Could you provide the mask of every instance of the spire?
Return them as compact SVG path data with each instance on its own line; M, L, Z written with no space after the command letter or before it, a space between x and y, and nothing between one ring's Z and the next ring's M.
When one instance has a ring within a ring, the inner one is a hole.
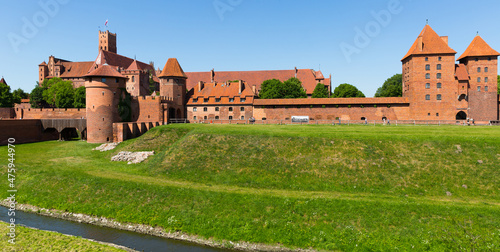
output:
M403 60L413 55L418 55L439 54L456 54L456 51L449 47L445 40L441 37L427 24L423 29L407 53L402 60Z
M500 54L500 53L493 49L478 35L476 35L473 40L470 44L465 51L457 60L460 60L467 57L478 56L499 56Z
M176 58L169 58L163 69L163 70L159 76L157 77L175 77L186 78L187 80L187 77L182 68L178 62Z

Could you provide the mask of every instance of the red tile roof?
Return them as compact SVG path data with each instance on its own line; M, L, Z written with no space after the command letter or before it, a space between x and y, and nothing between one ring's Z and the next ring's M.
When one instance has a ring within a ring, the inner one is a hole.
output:
M139 65L135 59L128 67L126 70L132 71L133 70L143 70Z
M113 66L119 67L125 69L127 69L135 60L115 53L108 51L106 51L100 50L98 55L95 61L94 62L95 65L100 65L107 64ZM154 68L150 65L142 62L141 61L137 61L137 66L143 70L150 70L154 72Z
M64 66L64 72L59 76L62 78L80 78L90 72L92 69L94 62L90 61L91 62L64 62L60 63Z
M278 79L281 81L285 81L295 76L295 70L276 70L254 71L215 71L215 75L214 82L222 82L238 80L243 80L250 86L256 86L256 91L260 90L260 86L265 80L274 79ZM297 69L297 77L301 82L307 94L311 94L319 81L318 77L323 78L322 72L309 69ZM188 89L193 88L200 81L207 82L211 82L211 72L186 72L187 77L188 75L187 86ZM325 85L330 85L330 81L324 81Z
M455 67L455 77L460 81L468 81L469 79L469 74L468 74L466 66L463 64L456 64Z
M47 66L47 64L44 60L41 64L38 65L40 66Z
M157 77L173 77L188 78L184 72L177 59L175 58L169 58L166 63L161 74Z
M202 84L202 88L200 91L198 85L191 89L188 94L189 98L188 103L189 105L204 104L221 104L228 103L228 98L232 98L236 97L247 98L245 102L240 104L251 104L255 95L249 85L242 81L242 93L239 92L239 82L229 82L227 83L206 83ZM215 102L215 98L221 98L221 102ZM198 98L198 102L194 103L192 98ZM209 97L209 102L207 103L202 100Z
M402 59L403 60L412 55L440 54L456 54L456 51L450 48L446 42L428 25L426 25L421 32L407 53ZM420 50L419 45L419 41L420 37L422 40L422 50Z
M342 104L346 105L363 104L408 104L409 102L408 97L385 97L381 98L328 98L298 99L254 99L254 106L275 105L333 105Z
M465 51L457 60L460 60L466 57L477 56L499 56L500 54L489 46L479 35L477 35L470 44Z
M111 77L122 78L126 78L126 77L116 70L116 66L111 66L106 64L100 66L84 76L87 77Z

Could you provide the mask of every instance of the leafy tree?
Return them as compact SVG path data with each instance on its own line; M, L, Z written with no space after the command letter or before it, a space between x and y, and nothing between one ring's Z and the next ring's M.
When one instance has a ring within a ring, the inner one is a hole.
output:
M76 108L85 108L86 106L86 90L84 86L78 87L80 88L75 89L73 107Z
M382 87L378 88L375 94L375 97L401 97L402 95L402 74L396 74L386 80L382 86Z
M43 98L43 92L45 89L37 84L30 94L30 103L33 108L37 108L44 107L46 104L45 100Z
M74 89L71 81L64 81L59 78L53 78L49 80L46 79L42 84L43 87L48 89L43 91L43 98L47 104L60 108L69 108L73 106L74 98Z
M10 86L4 83L0 83L0 107L12 107L13 101L13 95L12 95Z
M359 90L354 86L350 84L344 83L345 84L340 84L340 85L336 87L333 93L332 97L336 98L340 98L359 97L365 97L365 95Z
M297 78L293 77L284 82L283 89L282 88L283 97L281 98L307 98L307 95L304 89L303 89L301 81Z
M12 92L13 98L13 103L21 103L21 99L27 99L29 96L29 94L25 92L20 87Z
M328 89L324 84L318 83L315 88L312 94L312 98L328 98Z
M282 98L281 91L283 84L280 80L276 79L271 79L263 82L261 86L261 91L260 89L259 97L263 99L273 99Z

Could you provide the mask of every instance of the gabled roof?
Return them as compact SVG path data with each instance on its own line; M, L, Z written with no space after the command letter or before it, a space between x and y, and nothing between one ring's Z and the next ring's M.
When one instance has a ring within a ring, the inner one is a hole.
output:
M213 97L217 98L226 97L230 98L239 97L246 97L253 98L255 95L249 85L242 81L242 91L243 92L239 93L239 82L229 82L227 83L206 83L202 84L203 88L199 91L198 85L189 91L190 97L188 104L220 104L225 102L223 101L217 103L214 99L210 99L208 103L203 101L204 98L208 98ZM193 103L192 98L197 98L199 99L197 103ZM252 103L254 101L249 99L242 104L248 103Z
M426 25L421 32L407 53L402 59L403 60L410 56L415 55L438 54L455 54L457 52L450 48L446 42L428 25ZM420 50L419 42L421 37L422 44L422 50Z
M92 67L94 63L94 62L90 61L88 62L63 62L62 64L64 67L64 72L59 76L62 78L80 78L88 73L93 69Z
M105 64L98 67L89 73L84 76L85 77L110 77L123 78L127 78L121 74L121 73L117 71L115 66L112 66Z
M40 66L47 66L47 64L44 60L41 64L38 65Z
M95 65L100 65L107 64L113 66L119 67L125 69L127 69L135 60L115 53L108 51L99 50L99 54L94 62ZM151 65L144 63L140 61L137 61L137 66L144 70L150 70L154 71L154 69Z
M3 77L0 79L0 83L2 83L6 85L8 85Z
M166 63L161 74L157 77L173 77L188 78L184 72L182 68L178 62L176 58L169 58Z
M499 56L500 54L500 53L491 48L479 35L477 35L470 44L465 51L458 59L459 60L460 60L466 57L479 56Z
M468 81L469 79L469 75L466 66L463 64L456 64L455 67L455 77L460 81Z
M256 86L256 90L260 90L261 84L266 80L273 79L277 79L281 81L285 81L295 76L295 69L290 70L275 70L253 71L216 71L214 81L217 82L223 82L237 80L243 80L250 86ZM307 94L312 94L318 82L319 82L318 75L323 76L321 72L310 69L297 69L297 77L302 83L303 88L305 89ZM187 72L186 75L188 76L187 85L188 90L196 86L199 81L207 82L211 82L211 72ZM325 85L330 85L330 80L327 79L324 81Z
M142 68L141 68L136 60L134 60L126 70L130 70L128 71L135 70L142 70Z

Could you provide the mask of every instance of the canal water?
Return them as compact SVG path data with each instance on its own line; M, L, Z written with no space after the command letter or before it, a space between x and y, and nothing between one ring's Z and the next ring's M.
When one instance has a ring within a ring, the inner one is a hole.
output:
M16 211L16 224L21 224L25 226L44 230L48 230L70 235L116 244L137 250L146 252L167 251L192 252L227 252L231 250L212 248L175 240L137 233L129 231L115 229L88 224L53 218L20 211ZM0 205L0 221L9 222L8 209Z

